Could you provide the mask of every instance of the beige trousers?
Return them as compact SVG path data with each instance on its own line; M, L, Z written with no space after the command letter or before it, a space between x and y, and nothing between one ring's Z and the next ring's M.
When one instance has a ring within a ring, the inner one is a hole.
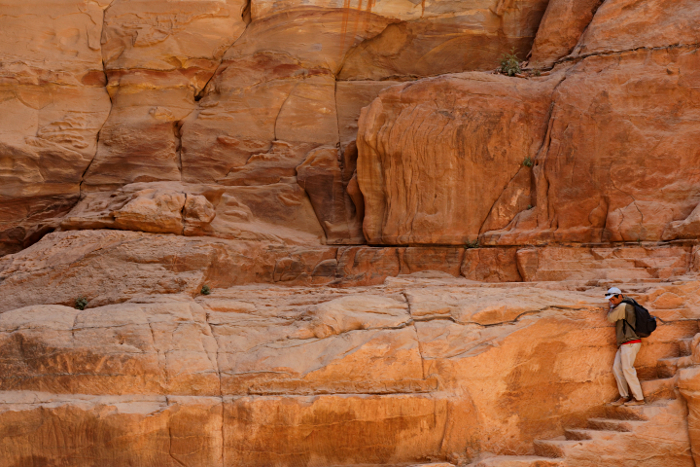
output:
M638 379L634 364L637 355L641 347L641 343L635 343L633 344L625 344L621 345L616 354L613 367L613 371L617 384L620 396L625 398L629 398L629 389L636 400L643 400L644 398L641 386Z

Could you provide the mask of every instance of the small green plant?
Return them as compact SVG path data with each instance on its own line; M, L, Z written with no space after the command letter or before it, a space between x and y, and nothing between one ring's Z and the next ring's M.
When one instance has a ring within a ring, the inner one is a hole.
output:
M509 76L513 76L522 72L520 65L520 61L515 53L515 48L512 48L510 54L502 54L500 61L500 72Z
M211 294L211 288L207 285L203 285L201 289L201 294L203 295L207 295Z
M79 310L84 310L88 304L88 300L83 296L79 296L79 297L75 299L75 308Z
M527 207L527 210L529 210L533 208L533 207L530 203Z
M541 70L537 69L535 69L534 72L535 76L541 76Z
M478 240L475 240L471 242L467 242L465 245L465 249L479 248L479 244Z
M524 159L523 164L524 166L532 168L534 164L530 156L528 156Z

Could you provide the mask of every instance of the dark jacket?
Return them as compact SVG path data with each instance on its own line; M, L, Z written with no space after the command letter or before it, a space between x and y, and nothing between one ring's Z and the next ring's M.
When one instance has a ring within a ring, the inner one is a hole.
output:
M636 314L632 305L623 302L608 312L607 317L608 321L616 324L616 334L618 346L630 341L632 341L640 339L634 331L634 327L636 327Z

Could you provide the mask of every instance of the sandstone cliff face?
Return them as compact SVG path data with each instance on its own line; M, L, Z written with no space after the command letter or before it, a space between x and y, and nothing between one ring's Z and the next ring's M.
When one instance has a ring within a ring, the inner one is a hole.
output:
M447 86L468 103L459 107L468 123L447 123L452 106L419 89L430 89L443 95L444 78L382 92L360 121L358 182L366 200L365 230L370 242L393 244L420 243L463 244L476 239L485 244L516 245L546 242L656 241L690 237L685 224L694 225L691 214L699 200L697 165L700 154L695 144L700 130L696 121L698 61L695 23L699 20L695 6L664 9L664 21L677 15L679 20L648 39L634 34L648 18L643 12L648 8L658 12L662 7L656 2L635 13L614 14L625 9L626 2L607 2L598 12L573 52L549 77L524 80L502 79L469 91L461 89L461 79ZM468 131L477 107L502 125L492 134L489 125L478 125L481 134ZM449 168L449 174L425 169L430 159ZM518 103L531 95L526 90L532 88L538 108ZM478 167L467 167L475 148L479 148ZM428 118L419 109L432 109L439 115ZM509 126L518 122L530 132L523 138L521 129ZM552 14L561 14L558 3L552 4ZM479 92L488 92L490 98L478 100ZM524 175L532 164L531 181ZM457 175L462 166L470 175ZM520 174L517 167L527 159ZM499 100L502 94L513 98Z
M522 55L530 48L547 0L419 3L386 1L363 3L319 1L298 5L294 2L197 1L191 2L117 0L109 2L12 3L2 10L3 104L4 205L0 222L2 254L18 251L57 227L63 217L79 199L82 192L110 192L130 183L177 181L223 186L257 186L247 190L248 207L260 218L269 218L267 211L285 209L286 203L268 199L270 191L297 192L296 168L321 147L330 155L340 145L340 151L325 163L327 174L301 183L315 193L314 208L328 243L361 243L362 202L356 181L351 183L353 159L344 150L354 140L360 108L370 103L380 90L394 83L386 78L410 79L443 73L494 68L499 54L515 47ZM37 22L39 29L25 29L26 22ZM24 53L21 44L37 44ZM324 199L334 199L330 211Z
M494 212L492 208L511 181L519 182L521 170L525 175L519 195L526 198L529 194L528 168L523 169L523 162L533 160L546 132L550 106L549 97L559 78L555 77L535 82L474 74L463 74L394 87L382 93L362 114L358 138L358 181L365 198L364 230L369 243L400 244L464 244L476 240L481 227L490 215L506 217L493 220L509 223L508 213Z
M5 2L0 15L0 77L0 194L2 201L0 212L0 255L11 253L34 241L55 226L56 219L64 215L79 198L81 178L95 154L98 134L110 111L110 100L107 92L101 53L102 10L98 2Z
M107 465L136 462L176 465L175 459L190 465L323 465L365 463L401 463L428 457L473 456L483 451L525 454L533 437L556 435L563 426L595 414L601 403L613 397L615 389L607 363L613 357L612 332L598 332L605 322L598 300L580 293L527 289L482 288L444 280L409 279L373 290L310 289L238 288L222 290L210 298L156 297L79 311L69 307L39 305L0 314L0 344L3 350L2 427L37 425L30 435L24 430L4 438L3 455L13 465L23 465L31 458L73 459L74 465L83 465L80 453L87 452ZM654 371L657 359L672 352L677 339L697 332L697 322L680 320L668 312L662 312L665 323L639 356L639 372ZM51 442L57 429L81 440L69 445ZM131 438L141 449L126 449L115 459L110 453ZM335 425L329 435L322 430L327 423ZM91 421L94 413L102 413L101 422ZM109 444L107 450L95 433Z
M492 467L689 466L700 461L699 381L700 161L698 4L691 0L436 0L432 1L106 0L0 2L0 465L6 466L359 466ZM649 405L640 409L603 408L617 393L610 369L615 350L613 329L605 319L604 290L616 284L659 317L659 329L645 341L636 364ZM493 72L505 52L530 61L514 77Z

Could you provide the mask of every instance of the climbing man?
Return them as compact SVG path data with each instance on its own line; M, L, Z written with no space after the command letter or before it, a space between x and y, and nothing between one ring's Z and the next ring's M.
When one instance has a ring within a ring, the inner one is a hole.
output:
M635 333L636 317L634 306L626 301L620 289L612 286L607 292L605 296L610 303L610 308L607 314L608 321L615 323L618 348L613 365L613 371L617 384L620 397L617 401L610 403L611 406L633 406L645 404L644 396L634 365L636 357L641 347L641 338ZM630 389L634 398L630 397Z

